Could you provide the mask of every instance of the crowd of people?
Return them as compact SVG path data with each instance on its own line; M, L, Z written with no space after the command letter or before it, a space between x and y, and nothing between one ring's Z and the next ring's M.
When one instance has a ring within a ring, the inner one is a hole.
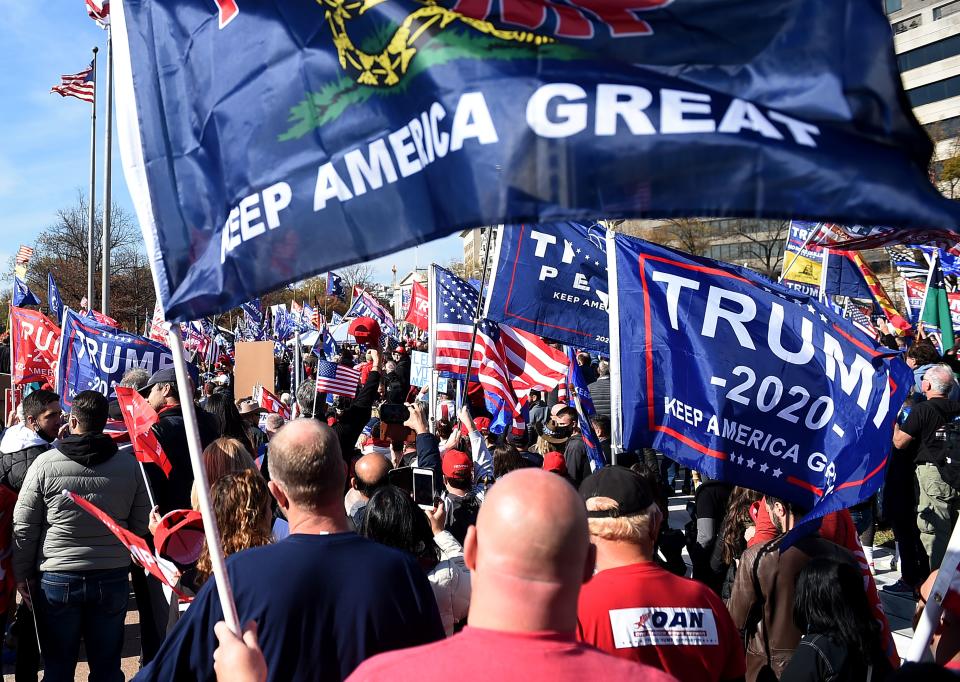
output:
M158 414L154 432L172 466L167 476L158 465L137 463L123 437L118 403L93 390L78 393L65 420L57 394L43 387L28 394L0 440L0 509L12 541L4 583L21 596L8 610L8 643L16 643L16 680L73 680L83 641L92 680L123 680L120 665L130 590L136 595L141 649L139 680L326 680L617 679L721 681L934 679L960 667L960 615L946 608L933 645L934 668L900 668L871 574L873 533L881 506L896 536L903 582L893 588L926 600L960 504L960 497L938 468L948 426L960 412L954 363L921 341L906 353L918 382L895 431L886 487L879 498L825 517L818 531L781 546L805 511L788 502L688 472L652 449L622 455L610 466L610 381L608 364L585 353L577 357L597 409L591 423L608 466L597 468L588 456L577 413L554 393L531 393L527 431L494 434L481 392L467 390L459 407L454 389L436 396L410 383L409 346L342 353L338 361L361 369L361 384L353 399L318 395L309 368L295 392L282 393L291 418L266 412L248 396L236 396L229 365L207 375L193 395L207 481L243 635L227 628L200 517L179 388L174 370L128 371L120 384L137 390ZM130 532L143 537L174 570L176 593L145 572L106 526L63 495L66 490L88 499ZM695 494L684 530L670 528L668 498L685 487ZM434 492L427 503L415 497L414 475L428 475ZM386 418L402 405L405 419Z

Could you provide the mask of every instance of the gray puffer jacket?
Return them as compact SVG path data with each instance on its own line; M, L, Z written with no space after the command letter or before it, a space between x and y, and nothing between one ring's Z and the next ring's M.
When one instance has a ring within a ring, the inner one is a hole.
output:
M29 468L14 510L13 526L14 544L13 566L17 581L33 578L38 571L83 571L122 568L130 564L130 554L121 542L96 518L62 495L62 491L68 490L88 500L116 521L118 525L142 536L148 532L149 501L142 476L134 456L128 452L120 453L108 435L99 433L67 436L53 449L41 454Z

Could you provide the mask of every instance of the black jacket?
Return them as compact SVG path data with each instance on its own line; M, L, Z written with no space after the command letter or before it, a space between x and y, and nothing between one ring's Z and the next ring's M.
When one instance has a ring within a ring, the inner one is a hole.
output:
M792 658L780 678L780 682L863 682L884 680L892 669L886 658L878 652L874 657L873 668L868 679L868 662L864 661L861 655L852 655L845 645L825 635L809 634L802 638Z
M357 441L364 427L370 421L373 403L378 393L381 376L379 371L370 371L366 381L349 407L341 414L332 428L337 433L340 443L342 455L346 461L350 462Z
M600 377L588 386L589 391L597 414L610 418L611 412L610 379L608 374Z
M50 443L44 443L35 445L10 453L0 455L0 482L16 492L21 490L27 471L39 455L51 449L54 446Z
M169 478L166 477L160 467L151 463L144 464L157 506L161 515L175 509L189 509L191 488L194 480L181 405L166 407L158 413L159 421L153 428L159 442L172 466ZM197 407L196 412L201 445L204 449L217 438L220 432L215 416Z

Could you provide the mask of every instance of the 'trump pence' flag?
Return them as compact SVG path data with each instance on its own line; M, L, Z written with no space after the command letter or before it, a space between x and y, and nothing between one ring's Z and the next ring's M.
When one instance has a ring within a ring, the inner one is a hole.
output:
M867 499L880 486L890 447L894 419L912 381L911 372L894 352L868 341L845 320L811 298L770 282L746 269L664 248L617 234L615 255L617 290L611 324L619 320L619 335L614 334L613 360L618 360L622 392L622 436L625 449L650 446L711 477L762 491L811 509L810 520Z
M957 228L960 207L939 195L926 174L933 147L908 108L894 55L889 22L878 0L836 0L811 7L808 0L726 0L686 0L588 1L516 0L425 3L418 0L243 3L141 0L117 5L111 13L117 62L118 119L125 169L168 320L185 321L231 308L244 299L320 272L363 261L470 227L514 222L701 215L821 219L846 224ZM250 59L250 45L263 46L262 59ZM217 121L216 135L196 121Z
M498 248L498 257L486 302L486 317L564 344L609 353L609 320L607 310L607 277L603 227L569 223L507 225L502 228Z
M123 419L128 431L135 455L140 462L157 464L168 479L172 469L172 465L163 450L152 428L159 420L158 416L151 405L132 387L117 386L115 392L122 411Z

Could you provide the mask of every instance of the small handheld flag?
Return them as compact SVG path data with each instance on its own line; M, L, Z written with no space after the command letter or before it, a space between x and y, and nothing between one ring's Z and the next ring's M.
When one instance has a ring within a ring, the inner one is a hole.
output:
M140 462L157 464L168 479L172 470L172 465L163 450L151 427L158 422L158 415L147 401L132 387L117 386L115 390L122 412L124 422L127 427L136 458Z
M15 275L13 305L15 306L34 305L38 306L41 305L39 300L29 289L26 283Z
M360 376L360 371L348 367L319 359L317 364L316 389L318 393L326 393L344 396L351 398L356 397Z

